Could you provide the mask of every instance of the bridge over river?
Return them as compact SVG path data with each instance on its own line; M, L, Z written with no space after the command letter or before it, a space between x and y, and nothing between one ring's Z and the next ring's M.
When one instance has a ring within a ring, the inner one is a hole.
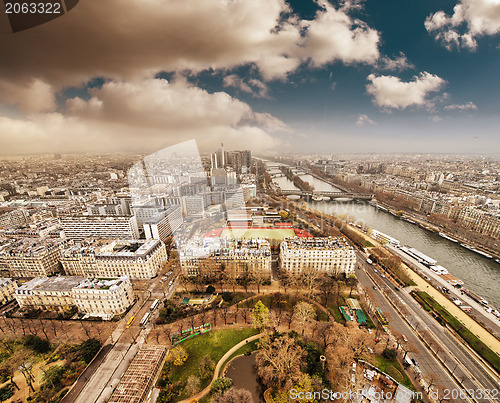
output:
M331 199L335 199L344 198L356 200L370 200L374 198L373 194L360 193L346 192L318 191L304 191L297 189L293 190L281 190L280 193L286 196L294 195L306 198L321 197L326 197Z

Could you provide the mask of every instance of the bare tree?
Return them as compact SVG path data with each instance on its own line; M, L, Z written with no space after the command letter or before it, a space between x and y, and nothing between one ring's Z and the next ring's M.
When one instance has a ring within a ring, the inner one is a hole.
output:
M304 335L305 325L307 321L315 316L315 311L313 305L310 304L304 301L301 301L296 304L294 308L294 314L297 319L302 330L302 335Z
M304 363L305 352L301 347L295 344L295 340L287 334L269 343L264 342L262 347L257 354L256 358L258 374L264 381L268 387L283 388L287 381L297 382L302 375L302 370Z
M213 396L210 402L215 403L254 403L251 393L246 389L235 389L234 387L221 394Z
M201 323L204 324L206 323L208 314L207 309L204 307L202 307L202 309L199 316L200 316Z
M79 322L85 333L87 337L87 339L90 339L91 337L87 329L84 325L83 321L81 319Z
M188 317L188 322L190 327L194 329L195 326L196 328L196 324L197 320L196 315L190 315L192 316Z
M286 321L288 325L288 329L290 329L294 318L294 312L292 311L288 312L286 312L284 316Z
M242 316L244 320L245 325L246 324L248 323L247 321L250 315L250 313L248 309L246 308L242 308L240 311L240 313Z
M229 308L227 305L223 305L221 310L222 316L224 320L224 324L227 325L227 320Z
M50 324L51 324L54 336L57 337L56 325L56 321L52 319L50 319Z
M45 328L45 324L43 320L39 318L40 328L42 331L46 339L48 340L49 338L46 332Z
M217 320L219 308L216 305L212 311L212 316L213 326L216 327L217 325Z

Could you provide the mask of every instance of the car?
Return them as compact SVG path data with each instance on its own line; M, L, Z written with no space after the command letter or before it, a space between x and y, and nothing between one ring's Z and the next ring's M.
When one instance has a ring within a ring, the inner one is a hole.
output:
M378 272L375 268L374 271L375 273L379 273Z
M385 275L381 273L381 275L380 273L381 277L385 278L386 276Z
M374 288L372 289L377 290L377 287L375 286L372 287Z
M397 291L398 291L401 289L397 286L396 286L393 288Z
M418 363L413 357L411 360L414 366L418 367Z
M367 259L366 262L371 265L373 262L371 259Z

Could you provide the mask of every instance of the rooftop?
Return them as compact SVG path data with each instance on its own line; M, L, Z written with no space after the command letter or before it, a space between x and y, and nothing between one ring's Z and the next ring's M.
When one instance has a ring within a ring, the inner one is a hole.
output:
M37 277L20 286L16 291L17 294L21 294L25 291L65 291L69 292L75 287L79 285L86 278L77 276L58 276L56 277Z

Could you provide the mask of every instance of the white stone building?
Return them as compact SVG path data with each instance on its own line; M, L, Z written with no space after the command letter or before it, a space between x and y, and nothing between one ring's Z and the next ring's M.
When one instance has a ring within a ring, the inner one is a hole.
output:
M127 276L131 279L150 279L157 275L163 264L167 262L167 255L166 248L162 241L154 239L146 240L126 240L104 241L94 240L77 243L63 251L61 258L61 262L64 272L68 275L90 277L116 277Z
M285 271L293 275L298 275L305 269L313 269L317 271L332 274L337 274L342 273L349 274L354 272L356 260L356 256L354 250L343 237L338 238L329 237L327 238L288 238L283 240L280 246L280 269Z

